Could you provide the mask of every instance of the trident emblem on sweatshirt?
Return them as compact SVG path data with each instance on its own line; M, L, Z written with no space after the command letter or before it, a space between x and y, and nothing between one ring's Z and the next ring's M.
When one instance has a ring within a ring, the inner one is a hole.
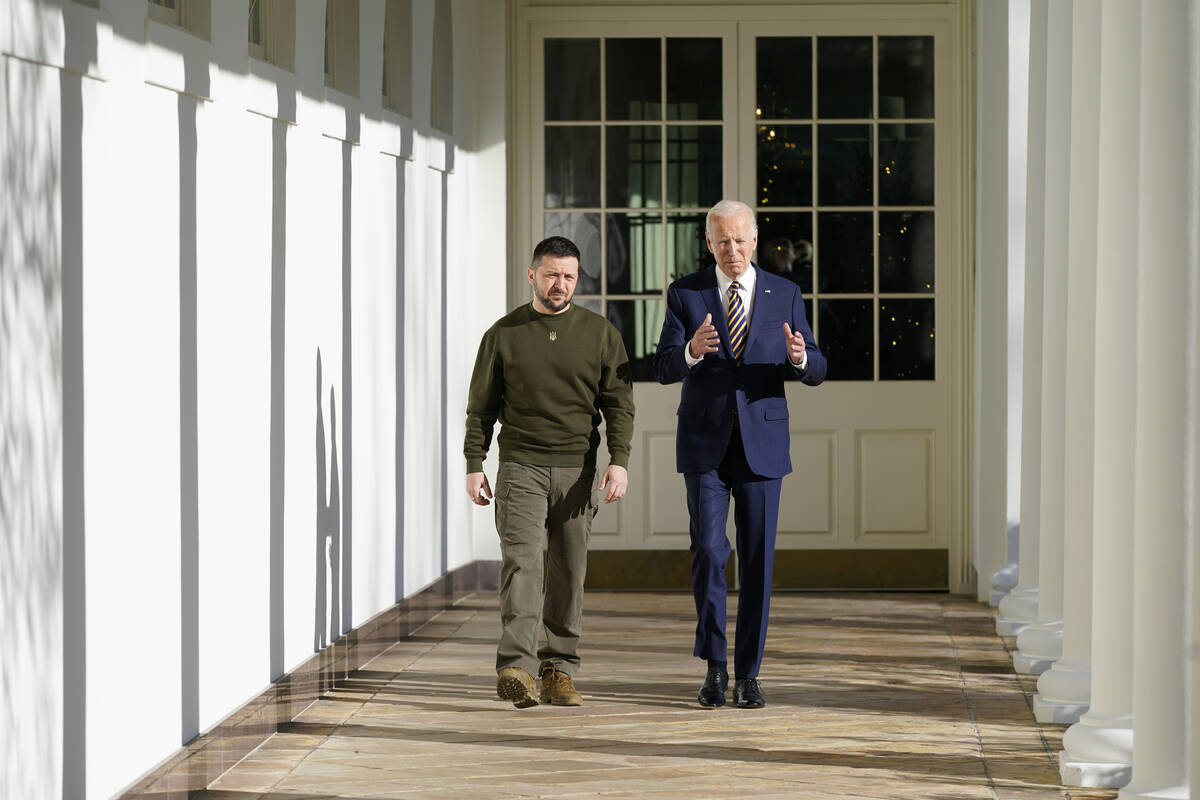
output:
M557 331L550 331L549 333L549 337L550 341L557 341L558 336L557 335Z

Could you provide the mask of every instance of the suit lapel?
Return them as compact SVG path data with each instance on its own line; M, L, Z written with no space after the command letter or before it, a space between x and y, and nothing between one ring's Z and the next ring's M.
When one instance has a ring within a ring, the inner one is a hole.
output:
M712 316L713 323L719 335L723 354L727 358L732 358L729 341L730 341L724 303L721 297L715 274L716 267L710 268L711 285L707 286L701 293L703 297L706 308Z
M766 319L769 315L769 306L772 301L771 287L768 281L764 279L767 273L762 269L756 267L757 273L756 278L755 295L746 344L747 353L762 329Z

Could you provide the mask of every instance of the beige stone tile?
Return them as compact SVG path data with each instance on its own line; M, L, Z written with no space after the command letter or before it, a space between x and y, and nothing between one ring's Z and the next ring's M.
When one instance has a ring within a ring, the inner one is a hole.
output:
M988 607L946 595L780 594L773 599L772 628L760 677L770 705L763 710L701 709L694 703L704 664L691 657L692 601L686 594L590 593L586 600L582 667L576 681L586 701L584 707L515 709L494 696L494 649L499 630L496 595L475 594L376 658L213 784L213 788L268 792L267 797L576 798L893 798L1110 798L1116 794L1068 791L1059 786L1051 754L1061 747L1061 729L1036 724L1029 707L1037 679L1012 672L1011 643L997 637Z

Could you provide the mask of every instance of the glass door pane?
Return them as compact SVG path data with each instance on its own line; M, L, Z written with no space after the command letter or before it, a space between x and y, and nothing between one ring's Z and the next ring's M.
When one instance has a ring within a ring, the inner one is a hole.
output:
M934 378L935 256L933 38L929 36L801 36L754 36L755 92L754 108L756 199L760 227L757 264L797 282L817 314L811 322L818 343L830 356L829 380L930 380Z
M662 322L666 288L672 279L712 263L703 241L703 214L722 197L725 172L724 98L723 39L719 37L602 37L594 38L550 38L543 40L545 75L541 130L544 144L543 235L561 235L576 241L582 256L576 302L607 316L622 333L636 380L652 380L652 359Z

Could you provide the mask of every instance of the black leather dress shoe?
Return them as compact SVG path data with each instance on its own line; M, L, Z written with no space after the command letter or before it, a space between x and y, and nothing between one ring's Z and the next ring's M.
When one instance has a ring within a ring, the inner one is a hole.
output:
M729 680L727 671L716 667L709 667L706 677L698 693L698 703L704 707L718 707L725 705L725 693L728 687Z
M756 677L746 679L739 679L735 682L734 695L734 703L739 708L761 708L765 706L765 701Z

